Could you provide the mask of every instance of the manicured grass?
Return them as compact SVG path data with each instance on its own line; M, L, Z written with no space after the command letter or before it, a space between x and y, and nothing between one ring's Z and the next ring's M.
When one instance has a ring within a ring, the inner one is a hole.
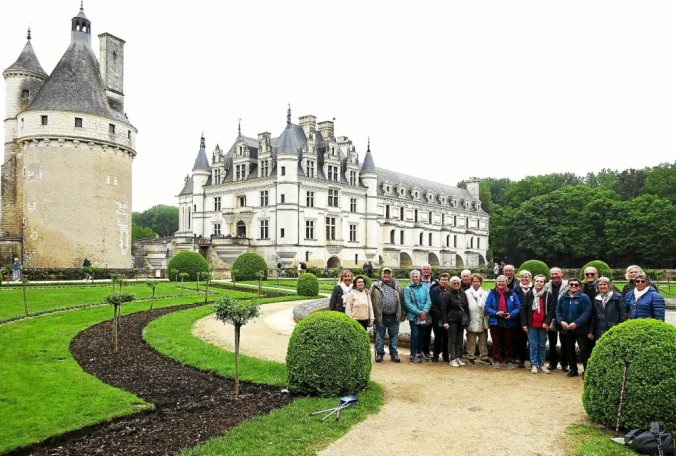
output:
M261 417L250 420L235 427L226 436L213 439L203 445L185 450L181 455L241 455L245 454L268 455L292 454L297 455L311 455L345 433L355 424L370 414L378 412L384 400L382 389L371 381L367 390L360 393L357 407L345 410L337 422L333 419L321 420L321 416L309 416L311 412L329 408L337 405L337 399L305 398L295 400L292 404ZM157 319L147 326L144 335L147 342L160 352L181 362L232 377L234 371L234 355L193 336L190 329L195 321L213 312L211 305L173 313ZM286 366L283 364L240 355L240 379L258 383L263 383L286 387ZM247 344L244 338L241 343Z
M297 283L297 279L279 279L279 281L274 278L267 278L269 279L263 282L263 287L283 288L287 288L294 291L296 290ZM332 290L336 283L335 279L318 279L319 283L319 289L320 293L331 293ZM250 286L258 286L258 281L243 281L235 283L239 285L242 284ZM232 282L224 282L228 284Z
M610 438L615 436L594 426L586 424L572 424L567 427L565 441L562 447L566 449L566 454L572 456L626 456L635 455L636 453L625 447L610 440Z
M112 293L113 288L111 284L98 284L80 285L66 284L68 285L50 286L44 285L28 286L26 293L29 313L34 314L53 310L98 304L103 302L104 297ZM11 319L24 315L23 291L20 286L5 287L0 288L0 321ZM203 296L203 285L200 285L200 291L195 290L195 282L187 282L180 287L173 283L163 282L157 284L156 293L156 299L171 297L184 297L192 300L199 296ZM138 299L150 299L153 291L143 282L132 282L123 287L123 291L131 293ZM255 292L249 293L238 291L228 291L229 294L238 299L257 296ZM210 287L209 291L211 300L215 299L224 290ZM118 286L114 290L119 291Z

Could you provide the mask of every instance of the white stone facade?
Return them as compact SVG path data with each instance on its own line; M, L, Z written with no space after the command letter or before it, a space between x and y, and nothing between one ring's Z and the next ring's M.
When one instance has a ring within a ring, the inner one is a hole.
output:
M470 179L468 191L377 168L369 146L362 161L348 137L334 137L332 120L315 124L315 116L302 116L297 124L292 124L289 113L286 127L279 137L273 138L266 132L253 139L240 134L227 152L215 147L208 162L204 137L192 173L188 176L178 198L179 212L179 230L176 234L177 249L202 248L207 257L214 252L227 265L242 251L255 251L261 254L271 266L281 263L286 267L295 267L301 262L320 267L360 267L367 261L399 267L412 267L427 262L437 267L476 267L485 265L488 246L489 216L480 208L478 179Z

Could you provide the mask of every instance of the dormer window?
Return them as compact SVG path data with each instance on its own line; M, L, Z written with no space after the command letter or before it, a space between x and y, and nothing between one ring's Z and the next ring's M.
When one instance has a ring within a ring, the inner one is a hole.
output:
M434 199L434 194L430 192L429 191L426 195L426 198L428 203L432 203Z
M28 99L30 96L30 90L28 89L23 89L21 93L21 98L24 99Z
M458 200L455 198L454 197L451 201L451 205L454 207L457 207L458 205Z
M446 196L440 195L439 197L439 201L441 205L445 205L447 204L447 200Z

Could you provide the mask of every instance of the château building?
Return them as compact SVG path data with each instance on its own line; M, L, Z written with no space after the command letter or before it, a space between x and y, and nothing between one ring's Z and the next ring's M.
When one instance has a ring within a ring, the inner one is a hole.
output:
M13 256L20 257L26 267L79 267L87 256L96 267L127 268L131 266L131 217L132 161L136 154L135 147L136 128L129 121L124 110L123 76L124 72L124 41L107 33L99 35L100 63L96 57L91 42L92 25L81 7L79 12L71 21L71 41L54 70L48 75L41 66L32 45L30 29L27 41L17 60L2 73L6 82L6 101L4 122L5 146L2 168L0 227L0 260L7 265Z
M485 265L488 245L489 215L481 209L478 179L470 179L466 190L414 177L377 167L369 144L362 159L351 140L345 136L334 136L334 121L317 122L314 115L302 116L293 124L289 108L286 125L278 137L265 131L252 138L240 132L231 147L224 151L216 144L209 161L203 136L192 170L178 196L179 229L173 242L177 250L198 248L211 260L229 264L243 251L259 252L271 266L280 263L287 267L294 267L302 262L320 267L343 267L360 266L367 261L407 268L426 262L438 267L476 267Z

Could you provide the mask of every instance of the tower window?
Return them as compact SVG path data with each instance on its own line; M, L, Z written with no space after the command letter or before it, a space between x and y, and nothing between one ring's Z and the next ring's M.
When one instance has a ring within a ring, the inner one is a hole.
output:
M131 130L128 130L128 139L131 139Z
M285 166L282 166L281 169L281 175L284 176L285 176L285 170L286 170Z
M48 125L48 116L46 115L42 115L41 118L41 125Z
M28 99L30 96L30 90L26 89L23 89L21 93L21 98L24 99Z
M74 125L75 123L75 127L81 127L83 126L83 122L82 118L80 118L76 117L75 120Z
M115 125L113 124L109 124L109 133L114 134L115 132Z

